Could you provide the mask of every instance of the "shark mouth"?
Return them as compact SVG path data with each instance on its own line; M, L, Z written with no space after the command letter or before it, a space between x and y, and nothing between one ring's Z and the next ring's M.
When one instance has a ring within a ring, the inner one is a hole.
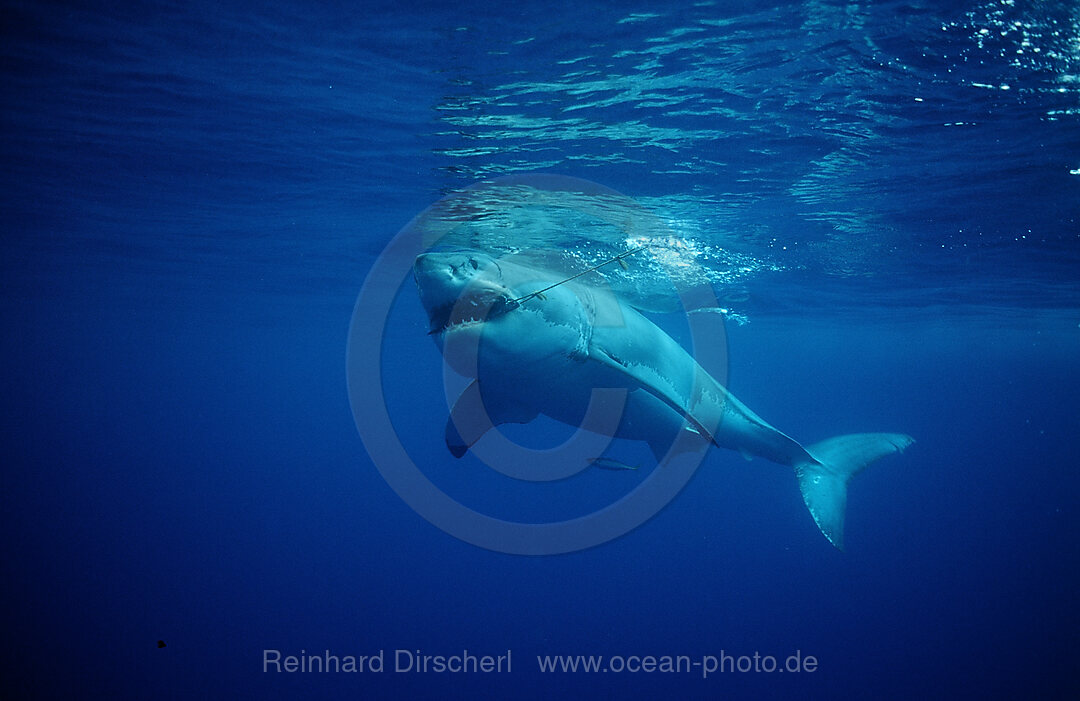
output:
M488 322L511 311L519 306L517 302L503 295L492 294L459 299L451 303L433 308L429 314L430 328L428 335L443 333L455 329Z

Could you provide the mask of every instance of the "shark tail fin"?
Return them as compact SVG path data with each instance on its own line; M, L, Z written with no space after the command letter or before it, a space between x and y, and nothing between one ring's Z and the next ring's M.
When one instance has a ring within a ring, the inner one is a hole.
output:
M796 462L794 467L804 501L821 532L838 549L843 550L843 532L848 483L852 476L880 458L893 453L901 452L915 441L912 437L903 434L885 433L867 433L838 436L807 447L806 452L815 460Z

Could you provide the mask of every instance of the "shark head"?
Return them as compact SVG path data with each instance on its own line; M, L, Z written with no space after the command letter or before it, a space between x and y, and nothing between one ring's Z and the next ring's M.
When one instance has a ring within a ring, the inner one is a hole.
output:
M591 293L565 280L562 274L531 267L505 258L497 259L476 251L426 253L417 257L414 264L414 275L420 299L429 319L429 333L450 365L461 375L477 377L477 372L499 373L504 369L545 362L552 357L585 353L591 333L593 297Z
M479 330L480 326L496 321L507 312L516 307L514 292L508 287L499 263L488 255L477 252L438 252L419 255L414 264L414 275L420 298L429 318L429 334L443 336L456 333Z

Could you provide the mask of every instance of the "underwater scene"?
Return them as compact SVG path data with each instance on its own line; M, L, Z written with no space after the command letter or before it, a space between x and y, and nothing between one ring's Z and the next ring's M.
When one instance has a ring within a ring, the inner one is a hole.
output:
M641 699L1077 698L1080 651L1080 364L1080 5L1066 0L547 2L36 2L4 1L0 52L3 81L1 313L5 688L10 698Z

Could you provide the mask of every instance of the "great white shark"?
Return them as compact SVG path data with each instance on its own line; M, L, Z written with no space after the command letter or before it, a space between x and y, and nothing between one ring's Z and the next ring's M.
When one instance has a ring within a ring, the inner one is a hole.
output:
M579 425L595 388L624 389L625 403L613 436L646 442L660 461L681 436L683 445L710 444L737 451L746 457L758 456L793 469L805 503L822 534L842 551L848 480L882 456L904 451L915 439L901 433L865 433L837 436L805 447L755 414L702 368L683 347L630 304L606 288L595 287L556 273L474 251L424 253L414 260L414 278L430 323L430 333L454 371L475 379L456 401L446 425L446 442L454 457L460 457L480 438L485 428L506 423L527 423L541 414L574 427ZM476 425L477 412L490 418L478 429L464 428ZM473 350L464 354L448 352L455 345Z

